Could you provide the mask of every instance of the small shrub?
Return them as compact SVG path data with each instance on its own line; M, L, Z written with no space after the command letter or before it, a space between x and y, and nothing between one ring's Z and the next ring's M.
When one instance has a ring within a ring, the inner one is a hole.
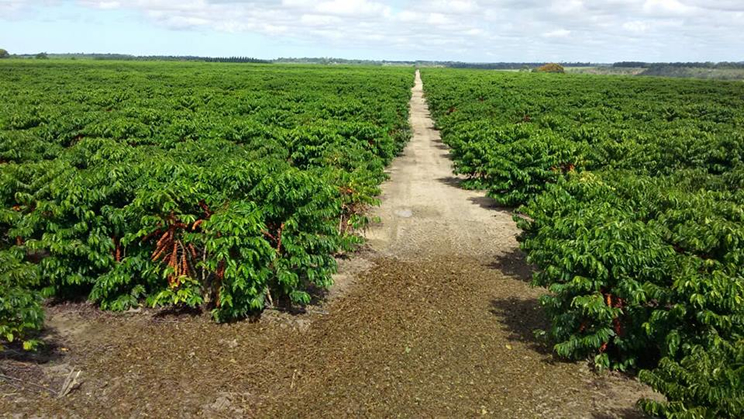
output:
M565 73L565 70L563 66L559 64L555 63L550 63L539 67L534 70L534 72L555 73Z

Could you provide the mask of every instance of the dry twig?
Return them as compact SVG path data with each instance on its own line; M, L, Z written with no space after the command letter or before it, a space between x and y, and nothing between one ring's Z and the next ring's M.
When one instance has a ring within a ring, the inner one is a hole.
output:
M67 395L79 385L78 379L83 371L77 371L77 373L73 367L69 373L63 384L61 390L57 393L57 397L60 398L64 397Z

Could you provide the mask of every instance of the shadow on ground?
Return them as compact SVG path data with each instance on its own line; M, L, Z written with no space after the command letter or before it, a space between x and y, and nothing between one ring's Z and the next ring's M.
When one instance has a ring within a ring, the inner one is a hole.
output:
M446 185L457 188L462 188L462 184L464 180L455 176L449 176L445 177L439 178L436 180Z
M489 210L504 210L504 208L499 206L496 201L491 198L487 196L480 196L478 197L473 197L467 198L470 202L479 206L482 208Z
M2 395L19 394L30 396L40 395L42 397L56 396L64 378L55 373L62 371L67 372L65 363L68 349L62 343L56 328L47 326L37 338L42 342L35 351L27 351L22 348L22 344L16 341L5 345L4 349L0 353L0 400Z
M434 140L433 142L435 145L435 147L441 150L444 150L449 152L450 148L450 147L445 144L444 144L442 140ZM451 157L449 153L448 152L446 157L449 159L451 159Z
M508 252L497 255L493 261L486 266L488 267L497 270L512 278L530 283L534 272L534 267L527 262L525 254L518 248L514 248Z
M549 323L545 314L536 298L532 298L522 299L514 297L504 298L506 299L494 298L491 302L491 313L496 316L509 334L508 339L527 344L530 348L543 355L550 355L552 351L548 344L535 336L535 331L548 328Z
M5 347L0 353L0 370L4 361L12 361L33 364L45 364L51 362L58 361L64 357L63 345L60 342L59 335L55 327L47 327L35 338L42 342L35 351L27 351L23 349L22 342L18 341L8 343L4 343Z

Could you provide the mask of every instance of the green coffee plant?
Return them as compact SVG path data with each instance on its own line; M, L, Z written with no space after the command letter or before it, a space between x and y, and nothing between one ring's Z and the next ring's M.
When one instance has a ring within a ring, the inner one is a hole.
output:
M0 259L9 261L0 273L2 335L5 340L30 338L42 326L41 298L87 297L105 309L123 310L140 305L198 307L211 312L216 321L229 321L259 312L268 305L309 303L312 291L329 287L336 268L334 255L352 249L362 241L356 233L366 225L365 209L375 204L386 166L409 138L407 105L413 80L412 69L234 66L200 63L16 63L0 66Z
M719 341L705 346L694 346L687 350L688 354L679 361L667 358L661 360L657 369L653 371L641 371L639 376L642 381L667 397L665 402L644 399L638 403L646 414L657 417L701 419L714 418L740 418L744 413L744 342L738 341L733 343Z
M521 246L537 269L533 282L550 290L541 300L552 323L543 333L554 340L557 354L577 360L591 356L598 367L635 371L646 368L640 377L668 397L669 403L642 402L647 413L668 417L740 417L742 382L738 379L744 314L744 216L742 130L742 86L730 83L634 78L586 77L427 69L423 73L427 97L444 142L451 146L456 171L469 177L467 185L485 190L502 205L519 206L515 219L522 230Z

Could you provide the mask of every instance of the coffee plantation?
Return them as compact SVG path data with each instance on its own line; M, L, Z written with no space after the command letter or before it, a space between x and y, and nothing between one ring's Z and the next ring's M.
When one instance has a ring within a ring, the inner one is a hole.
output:
M142 306L205 309L216 322L229 322L275 308L303 305L331 285L337 257L358 247L370 219L367 210L378 203L386 168L411 137L408 119L413 77L412 68L157 62L33 61L5 60L0 65L0 342L30 350L38 346L45 301L88 300L105 310L122 311ZM427 103L466 188L483 189L501 205L513 209L523 250L534 267L533 284L548 290L541 300L551 327L537 333L551 340L558 356L575 360L591 359L598 368L628 371L666 397L665 401L641 400L638 405L650 416L673 418L744 418L744 84L724 82L423 68Z
M673 418L744 417L744 207L744 84L682 80L466 71L428 69L423 72L427 98L444 141L451 147L457 172L467 176L466 187L485 189L501 205L517 207L515 219L522 230L521 246L537 269L533 282L550 290L541 300L553 323L545 333L556 342L555 351L565 358L580 359L591 356L598 367L640 372L640 379L667 396L667 403L645 400L639 404L649 414Z
M8 342L22 340L26 349L36 346L33 333L43 327L42 299L84 297L109 310L126 310L139 305L205 307L220 322L244 317L269 305L309 303L312 290L327 288L336 269L334 255L354 248L360 241L358 231L366 226L365 208L376 203L380 184L386 177L383 169L409 140L408 107L414 72L409 68L335 68L187 63L55 62L33 63L15 61L0 66L0 319L0 337Z

